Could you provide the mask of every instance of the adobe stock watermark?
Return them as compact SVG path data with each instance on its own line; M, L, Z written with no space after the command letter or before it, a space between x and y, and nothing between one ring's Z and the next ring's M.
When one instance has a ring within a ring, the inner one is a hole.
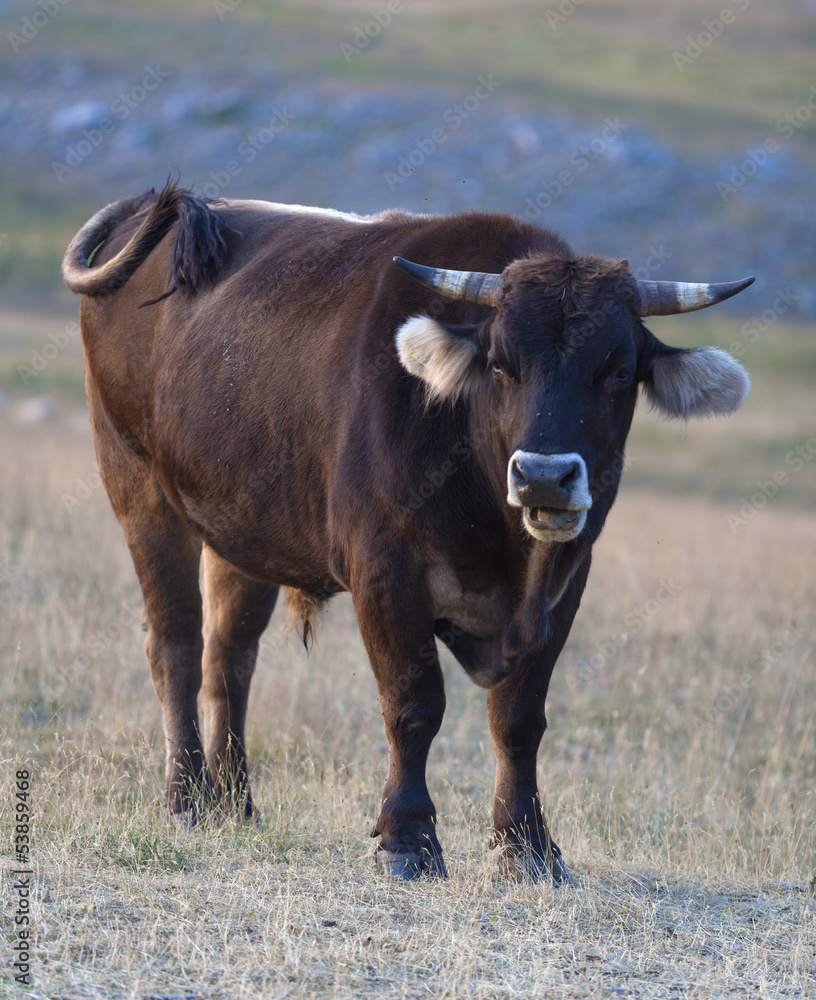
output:
M213 0L213 8L218 16L219 20L224 21L226 15L235 11L243 4L244 0Z
M788 286L784 290L778 287L772 304L760 314L752 317L740 327L740 339L734 340L729 346L729 351L736 357L742 357L746 352L746 344L755 344L795 303L799 301L801 296Z
M767 137L760 146L746 150L746 158L740 163L731 165L727 179L718 181L716 186L721 198L725 202L733 195L737 194L742 187L766 165L770 157L780 152L783 147L783 143L789 141L802 128L812 120L816 109L816 84L812 84L804 101L791 111L776 120L773 131L781 136L781 142L772 135Z
M621 121L618 116L614 118L606 118L602 129L598 135L586 143L582 143L570 156L568 160L569 166L562 168L554 178L546 178L541 181L542 190L534 198L526 197L524 215L531 220L538 218L542 212L550 208L554 203L589 167L606 153L612 143L629 127L630 123Z
M575 347L579 347L597 336L599 332L603 331L610 317L617 314L619 307L616 301L610 300L604 302L600 308L584 319L571 329L570 336L570 343ZM638 281L644 281L650 278L663 267L666 262L675 255L662 246L658 248L650 246L645 264L631 272L633 277Z
M377 354L367 359L361 368L356 366L350 382L350 387L356 395L367 391L387 372L395 365L401 367L398 350L395 338L391 338L381 346ZM448 300L438 294L433 294L427 301L423 311L425 315L437 319L444 313L449 304Z
M684 585L671 579L660 579L654 596L629 611L623 620L627 630L618 632L608 641L597 646L595 652L586 660L579 661L577 670L568 676L567 683L570 690L575 690L579 683L585 684L595 678L630 640L641 632L648 622L652 619L682 591Z
M396 506L396 510L403 521L424 508L445 486L449 480L466 470L474 455L484 448L493 437L488 431L481 431L459 439L452 445L444 458L433 467L424 469L422 477L405 492ZM638 460L636 456L628 456L617 450L608 467L590 481L589 489L593 502L610 488L618 484L623 471Z
M63 492L60 499L68 511L79 506L92 496L94 491L104 485L98 469L95 469L83 479L77 477L73 493Z
M635 269L631 272L633 277L638 281L644 281L649 279L658 271L662 268L664 264L674 256L673 252L666 251L663 245L659 247L652 246L648 248L646 260L643 265Z
M395 14L400 13L405 9L401 0L389 0L384 9L370 9L371 19L360 26L355 27L351 43L344 41L339 44L339 48L347 63L367 49L373 39L377 38L391 22Z
M281 109L276 107L267 123L252 130L236 149L237 158L230 159L221 170L209 171L209 180L195 189L196 193L213 200L219 198L224 190L229 186L234 178L240 175L245 167L254 161L259 154L267 149L275 139L297 116L285 108Z
M753 520L764 507L779 494L780 490L790 482L791 476L785 467L775 471L770 479L756 482L757 489L748 496L741 497L739 513L735 514L730 512L725 515L726 521L733 533L737 533L742 526ZM801 472L816 456L816 436L808 438L803 444L798 444L785 455L784 465L794 473Z
M466 436L458 440L452 445L444 459L434 467L425 469L421 480L407 490L396 508L403 521L422 509L428 502L444 488L449 479L457 475L470 461L478 449L484 446L488 438L487 432L478 432L473 435Z
M483 103L489 99L502 84L494 79L492 73L487 76L481 75L477 78L478 84L474 91L463 100L453 104L443 112L441 118L447 128L439 127L432 130L426 138L414 140L415 148L399 157L394 171L384 171L383 176L390 192L394 192L397 187L411 177L417 168L421 167L448 139L451 132L455 132L482 107Z
M152 66L148 65L140 82L114 100L110 105L111 116L103 117L95 127L82 129L81 137L72 145L66 146L66 152L64 161L53 160L51 164L51 168L55 176L60 182L80 166L104 143L108 136L114 134L122 123L170 76L169 72L161 69L160 65Z
M720 12L718 17L702 20L703 29L694 36L690 35L686 37L686 46L683 52L673 51L672 56L676 69L681 73L703 55L725 31L726 27L734 23L739 13L743 13L749 8L751 0L736 0L731 7L724 7Z
M556 30L559 26L567 21L586 0L562 0L556 8L551 8L546 11L546 18L552 30Z
M722 686L708 708L695 712L699 728L704 724L715 725L723 719L726 713L734 709L751 689L757 677L762 676L778 663L807 636L812 629L810 625L801 624L791 620L770 647L764 648L736 683Z
M49 334L47 343L43 345L38 349L32 349L29 364L17 364L17 373L24 387L28 387L30 382L45 370L53 360L75 340L80 336L80 327L78 323L71 321L66 323L62 330Z
M142 627L142 610L140 604L129 605L125 602L121 602L119 613L104 626L93 631L84 641L83 648L88 652L78 655L73 662L59 670L56 692L64 691L77 681L83 679L92 662L87 653L102 653L109 648L127 631L137 625Z
M22 48L30 43L61 11L71 0L37 0L36 9L30 15L23 18L18 32L8 32L7 38L15 54Z

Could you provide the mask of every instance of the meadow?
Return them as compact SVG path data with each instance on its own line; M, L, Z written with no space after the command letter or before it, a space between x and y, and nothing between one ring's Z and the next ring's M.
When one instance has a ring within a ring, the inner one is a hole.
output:
M0 664L0 765L3 910L0 1000L230 1000L286 998L798 998L816 998L816 430L812 413L816 352L806 165L816 137L810 117L759 178L725 203L715 184L807 99L813 88L813 6L800 0L655 3L650 0L444 0L316 0L271 4L202 0L62 0L25 44L8 39L37 8L12 0L3 8L0 120L7 169L0 175ZM706 252L716 260L715 280L734 279L732 255L777 265L734 303L702 314L649 321L656 334L679 347L713 343L737 355L754 379L748 402L733 418L683 424L660 422L642 406L630 437L621 493L597 547L587 592L550 688L538 774L547 816L577 883L570 889L504 882L488 845L494 765L482 692L443 654L449 708L431 754L428 778L450 875L446 882L394 883L376 875L369 831L378 812L387 751L372 673L346 595L330 603L311 653L286 632L278 611L263 639L247 717L251 776L263 828L226 820L183 831L172 824L162 804L162 717L144 654L140 594L128 553L96 470L85 408L76 302L59 283L59 261L76 228L106 201L160 183L176 167L186 185L205 182L260 122L261 101L299 96L300 124L240 176L241 194L356 209L390 196L381 174L486 72L502 83L495 116L546 115L554 130L532 154L516 147L505 170L483 136L504 134L475 115L473 168L449 147L418 180L412 210L451 210L465 181L483 184L486 206L517 212L571 154L577 129L619 115L666 146L633 139L632 149L661 154L643 168L666 183L665 204L642 202L637 180L616 201L598 168L543 220L570 233L585 226L581 249L645 257L656 244L677 254L661 277L707 280ZM73 174L55 179L52 165L90 122L72 116L134 89L148 65L163 68L171 81ZM30 990L14 981L15 909L22 898L11 845L17 775L27 772L32 836ZM367 97L385 101L382 121L364 117ZM381 33L370 27L373 8L394 13ZM515 176L526 156L536 184ZM683 253L699 244L686 274ZM168 155L170 131L183 151Z
M806 375L807 331L779 324L771 345L760 340L743 359L754 376L754 393L735 417L678 428L640 412L630 442L623 489L600 541L583 605L552 682L539 770L549 820L577 880L574 889L509 884L500 878L487 844L494 765L482 692L446 657L448 710L428 767L451 879L397 885L375 875L369 831L378 808L387 755L375 687L347 597L331 603L312 653L287 636L277 612L262 644L248 715L252 781L265 824L262 830L227 822L182 832L171 824L160 801L163 748L160 711L143 653L139 593L125 545L98 478L80 392L79 346L75 337L28 389L10 392L0 418L5 474L0 481L0 599L4 611L0 782L10 803L18 769L29 769L33 838L31 996L83 1000L105 997L599 997L811 997L816 994L816 801L816 697L815 460L794 461L796 446L815 449ZM7 375L71 317L3 315L0 330ZM727 343L735 324L685 317L688 338ZM18 996L11 972L12 935L6 924L0 995ZM789 478L763 503L760 493L781 469ZM3 839L9 844L11 810L3 809ZM13 899L13 862L7 861L7 899ZM53 412L41 406L46 387Z

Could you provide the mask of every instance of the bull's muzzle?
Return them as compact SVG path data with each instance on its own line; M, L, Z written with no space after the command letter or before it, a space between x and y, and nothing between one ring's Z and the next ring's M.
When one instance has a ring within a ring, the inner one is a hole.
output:
M508 505L522 508L524 526L536 540L565 542L575 538L583 528L592 503L586 466L582 457L576 453L560 454L541 454L518 450L511 456L508 466Z

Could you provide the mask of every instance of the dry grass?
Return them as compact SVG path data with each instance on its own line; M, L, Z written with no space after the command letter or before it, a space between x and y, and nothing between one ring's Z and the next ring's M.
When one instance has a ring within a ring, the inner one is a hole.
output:
M211 997L816 997L816 905L807 885L816 870L814 819L816 517L770 505L735 534L725 524L729 506L624 490L601 542L582 610L554 679L540 771L551 823L580 884L573 890L509 885L499 879L486 846L493 766L482 693L446 660L450 709L432 754L429 778L451 874L449 882L394 885L375 876L367 832L376 814L386 757L375 689L347 600L333 604L313 654L283 640L277 619L265 637L249 713L253 780L266 825L262 832L229 824L185 832L172 828L161 808L161 716L141 647L138 590L123 541L101 488L70 509L63 501L95 468L83 415L63 408L48 424L14 425L10 406L0 417L5 474L0 481L0 600L4 614L0 730L3 796L11 795L15 767L32 769L37 882L33 996L73 998L166 996ZM6 922L0 996L21 996L9 975L12 933ZM9 811L3 809L3 837L8 845ZM758 658L778 642L770 661ZM678 444L667 431L666 451Z

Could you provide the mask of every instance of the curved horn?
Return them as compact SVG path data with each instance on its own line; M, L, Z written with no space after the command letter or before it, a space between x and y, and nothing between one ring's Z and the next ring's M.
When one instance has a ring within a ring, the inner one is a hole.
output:
M753 283L754 276L739 281L713 284L639 280L637 284L642 303L641 318L656 315L671 315L698 310L718 303L738 293Z
M440 269L417 264L396 256L393 261L411 276L423 284L454 300L461 300L482 305L496 306L501 286L501 275L482 272L461 271Z

